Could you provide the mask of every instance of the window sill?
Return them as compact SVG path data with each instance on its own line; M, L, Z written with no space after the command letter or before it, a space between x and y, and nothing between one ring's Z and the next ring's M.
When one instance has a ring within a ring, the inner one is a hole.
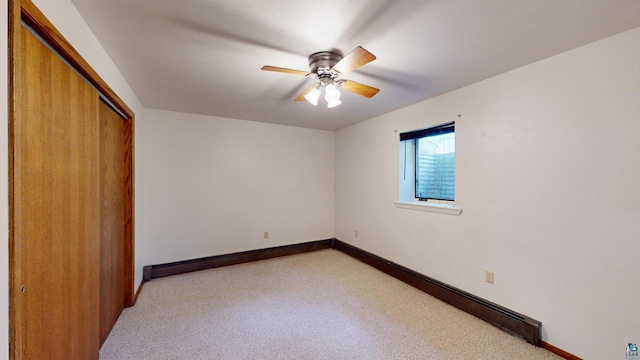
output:
M413 210L423 211L459 216L462 212L463 208L458 208L454 206L435 204L424 203L412 202L394 202L395 206L398 208Z

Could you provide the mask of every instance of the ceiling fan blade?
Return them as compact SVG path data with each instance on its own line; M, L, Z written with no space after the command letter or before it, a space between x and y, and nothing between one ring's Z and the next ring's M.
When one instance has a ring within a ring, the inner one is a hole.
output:
M316 85L312 85L312 86L308 88L295 99L296 102L302 101L306 101L305 97L304 96L308 94L315 86Z
M291 69L272 66L262 66L261 70L278 72L287 73L293 74L296 75L306 76L310 74L310 72Z
M349 80L343 80L341 87L342 88L368 98L371 98L379 92L379 89L366 85L362 84Z
M376 59L374 55L360 46L358 46L351 52L342 58L335 66L331 69L341 74L344 74L354 70Z

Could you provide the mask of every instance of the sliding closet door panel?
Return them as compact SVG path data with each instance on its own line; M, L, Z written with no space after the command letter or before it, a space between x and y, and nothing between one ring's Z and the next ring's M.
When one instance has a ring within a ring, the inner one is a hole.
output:
M14 224L17 283L23 284L15 302L15 326L19 327L15 341L22 359L97 359L99 347L99 296L100 232L99 127L98 118L99 100L97 92L27 30L21 27L21 68L18 73L22 98L19 115L14 121Z
M100 158L101 224L100 301L101 307L100 312L100 345L104 342L124 307L124 209L124 197L125 193L124 184L124 120L117 115L110 107L100 102Z

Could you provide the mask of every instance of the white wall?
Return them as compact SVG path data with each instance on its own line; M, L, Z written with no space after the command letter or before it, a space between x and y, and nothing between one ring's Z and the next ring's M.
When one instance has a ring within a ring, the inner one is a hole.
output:
M640 272L638 230L640 219L640 140L640 65L640 29L636 29L336 132L334 133L249 122L144 109L69 0L33 1L136 114L136 285L140 280L143 265L327 238L334 236L428 275L543 321L543 340L587 359L621 358L627 342L640 343L638 276ZM392 205L397 198L398 148L397 133L457 119L456 203L465 210L460 217L398 209ZM8 181L6 172L0 174L0 309L0 359L8 357ZM0 130L0 168L7 168L7 73L0 70ZM0 66L7 66L7 5L0 10ZM496 285L483 283L484 269L496 271ZM262 239L262 231L270 231L271 239Z
M254 122L149 109L145 115L146 120L142 151L148 155L140 170L145 174L143 204L145 211L140 225L149 241L143 256L144 264L155 264L330 238L334 236L334 133L330 132ZM263 239L263 231L269 231L269 239Z
M543 324L543 340L586 359L606 359L623 358L627 342L640 343L640 288L637 284L640 273L640 190L640 27L614 37L588 45L420 103L338 131L336 137L336 237L432 277L540 320ZM456 120L456 204L464 209L461 217L395 208L393 203L398 197L398 133ZM484 282L484 270L495 271L495 286Z
M38 7L62 34L136 114L136 128L135 145L140 146L140 133L144 123L143 119L144 109L138 99L90 30L75 8L69 0L33 0L34 4ZM0 279L0 309L4 309L0 315L0 359L8 358L8 193L8 172L3 170L0 174ZM0 71L0 121L4 130L0 130L0 168L8 169L8 143L7 134L8 130L7 97L7 71ZM0 11L0 67L6 70L7 48L8 7L6 1ZM135 281L136 287L141 281L143 264L140 258L142 248L144 244L144 238L137 224L135 229L136 245L136 261ZM140 163L143 161L141 152L135 152L135 176L136 204L140 203L142 193L141 184L143 175L139 170ZM142 216L142 207L137 205L135 215L136 219Z

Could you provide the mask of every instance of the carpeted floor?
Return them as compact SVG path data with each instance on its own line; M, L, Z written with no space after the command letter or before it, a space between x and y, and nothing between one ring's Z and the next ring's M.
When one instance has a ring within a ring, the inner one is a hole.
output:
M156 279L145 284L135 306L124 310L100 352L101 360L148 359L442 359L561 359L548 351L531 345L401 282L338 251L325 250L316 252Z

